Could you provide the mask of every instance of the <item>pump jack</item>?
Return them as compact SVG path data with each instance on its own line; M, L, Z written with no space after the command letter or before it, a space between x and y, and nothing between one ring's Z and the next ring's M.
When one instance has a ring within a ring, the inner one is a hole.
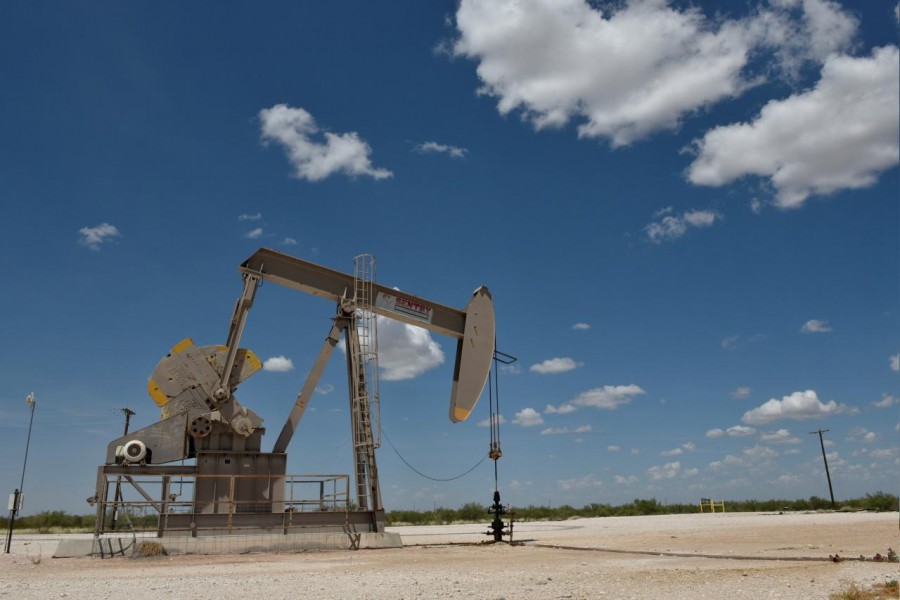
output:
M370 405L378 400L372 393L369 341L376 314L458 339L448 415L453 423L466 420L477 402L490 373L495 342L494 306L490 291L484 285L476 289L463 311L374 283L374 259L369 255L358 256L354 275L345 274L263 247L239 266L244 288L235 305L225 346L197 346L188 338L177 344L155 368L148 384L148 392L161 409L161 421L109 442L105 464L99 468L96 495L88 500L97 504L97 534L102 533L107 508L118 504L108 500L109 476L122 476L162 515L159 535L189 531L191 536L218 534L240 527L266 532L288 532L284 513L290 513L290 524L313 532L348 526L376 533L384 531L384 514L377 471ZM270 453L260 451L264 429L260 416L238 402L234 394L239 384L262 367L255 353L238 346L259 285L266 280L337 302L336 312L320 352ZM328 361L342 336L346 342L356 503L339 515L328 511L294 513L285 495L286 451ZM172 475L195 478L194 497L187 510L171 511L169 486ZM139 476L157 476L162 478L162 494L158 500L139 485ZM230 476L231 488L225 493L216 482ZM196 465L165 465L194 458Z

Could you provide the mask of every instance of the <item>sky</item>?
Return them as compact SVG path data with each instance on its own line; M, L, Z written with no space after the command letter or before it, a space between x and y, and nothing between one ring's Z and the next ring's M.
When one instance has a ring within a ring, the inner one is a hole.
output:
M84 515L107 444L122 433L125 407L133 409L132 430L156 423L160 412L146 392L148 376L172 346L188 336L199 345L223 344L242 281L236 267L262 246L349 273L356 254L375 254L378 283L461 309L477 286L488 285L495 301L498 349L519 359L498 372L502 457L497 464L502 501L518 506L724 499L829 497L817 431L822 429L836 499L898 489L900 466L900 271L898 3L766 0L714 2L548 0L403 2L22 2L5 4L0 22L0 248L6 265L0 295L0 489L9 494L20 485L29 426L28 393L37 399L25 475L25 514L58 509ZM390 320L379 324L382 445L377 454L384 506L388 511L491 502L494 480L489 449L487 392L468 421L452 425L447 417L456 341ZM266 363L235 395L265 420L264 451L271 448L330 327L333 304L268 282L259 290L241 343ZM290 473L352 473L344 357L336 352L288 449Z

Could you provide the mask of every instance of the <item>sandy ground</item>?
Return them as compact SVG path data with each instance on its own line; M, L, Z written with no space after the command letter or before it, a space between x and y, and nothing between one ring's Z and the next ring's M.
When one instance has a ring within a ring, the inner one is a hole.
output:
M76 598L127 598L131 600L167 598L334 598L404 599L408 598L553 599L635 598L823 599L853 582L864 587L900 577L900 564L853 560L833 563L827 557L869 558L897 547L899 514L893 513L739 514L710 514L604 518L515 524L514 540L522 545L484 544L486 526L470 525L390 528L403 536L403 549L118 559L50 559L58 539L52 536L16 536L11 555L0 555L0 598L21 599Z

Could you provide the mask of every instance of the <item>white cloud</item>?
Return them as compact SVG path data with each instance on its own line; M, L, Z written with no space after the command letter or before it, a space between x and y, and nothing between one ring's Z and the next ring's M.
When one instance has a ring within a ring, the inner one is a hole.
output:
M525 0L517 3L488 0L462 0L455 19L460 35L454 47L455 54L479 61L477 72L483 84L480 93L498 98L498 109L502 115L518 110L537 128L563 126L573 119L581 120L579 137L607 137L613 146L626 145L657 130L677 128L683 115L740 93L745 86L740 74L747 61L750 43L745 25L727 20L715 25L695 9L678 10L659 0L636 0L602 10L583 0Z
M297 245L298 243L296 239L291 237L286 237L281 241L282 245L291 246Z
M121 234L115 226L105 222L93 227L84 227L79 230L80 237L79 242L81 245L85 246L94 251L99 252L101 245L117 237L121 237Z
M432 141L428 141L415 145L415 151L423 154L432 153L441 153L446 154L453 158L463 158L468 151L466 148L443 144Z
M265 231L261 228L255 228L247 233L242 236L246 238L251 240L260 238Z
M531 365L530 371L542 374L557 374L573 370L583 365L583 363L579 363L568 357L547 359L540 363Z
M706 431L705 436L713 439L722 437L725 435L725 431L720 428L714 428Z
M744 399L749 397L752 393L752 389L746 386L742 386L737 388L731 392L731 397L735 399Z
M875 459L885 459L890 458L897 454L899 448L896 447L892 448L882 449L870 451L868 454L869 457Z
M630 403L637 395L645 394L645 390L634 384L622 386L605 386L601 388L595 388L582 393L577 397L562 404L558 407L548 405L544 411L548 414L566 414L584 407L590 407L613 410L619 406Z
M275 141L283 146L295 170L295 177L312 181L319 181L335 174L343 174L351 176L367 176L377 179L389 178L393 175L390 171L373 167L370 160L371 149L365 141L361 140L356 132L337 134L327 131L321 131L311 114L302 108L293 108L283 104L278 104L260 111L261 134L264 141ZM324 141L315 141L313 137L321 132Z
M541 431L540 435L552 435L575 434L587 433L592 431L592 425L584 425L571 429L567 427L549 428Z
M613 146L627 145L656 131L677 128L683 117L724 99L739 95L751 85L742 73L756 50L775 53L785 73L791 74L806 60L821 60L833 52L848 47L856 31L856 21L828 0L782 0L741 20L707 17L697 7L675 8L665 0L639 0L600 4L583 0L521 0L517 2L499 2L495 0L461 0L456 16L458 35L452 53L478 61L477 73L482 83L479 93L497 98L499 112L504 115L517 111L537 129L564 126L572 120L579 121L578 136L607 138Z
M868 430L862 427L854 427L848 434L845 441L851 442L864 443L866 444L874 442L878 437L876 433Z
M616 475L614 478L614 482L619 485L628 485L633 484L638 482L638 477L633 475L627 476Z
M512 422L523 427L530 427L544 424L543 417L534 409L529 407L515 413L515 417Z
M607 451L612 452L619 452L621 449L621 447L617 445L608 445L607 447Z
M676 461L661 465L653 466L647 469L647 473L652 480L671 479L680 476L686 477L695 475L699 472L696 468L686 469L682 468L680 461Z
M759 440L766 443L791 444L799 444L803 442L800 439L792 435L789 430L783 428L769 433L761 433Z
M262 214L258 212L254 214L242 214L238 216L238 221L256 221L262 219Z
M652 243L659 244L678 239L685 235L689 228L700 228L712 226L717 219L721 220L722 216L713 211L705 210L692 210L684 213L680 216L667 215L657 222L652 222L644 228L648 238Z
M377 320L378 360L382 373L382 378L387 381L405 380L414 378L444 362L444 354L440 346L431 336L427 330L391 319L379 316Z
M520 365L516 364L509 365L500 365L499 369L501 373L513 375L517 375L522 373L522 369Z
M755 428L737 425L732 427L731 427L726 430L727 435L734 437L745 437L753 435L756 433Z
M872 405L877 408L887 408L891 406L896 404L900 404L900 398L893 396L889 394L884 393L881 401L873 402Z
M801 420L819 418L851 411L852 409L843 404L838 404L834 400L824 403L819 400L815 391L810 390L796 392L779 400L773 398L758 407L746 412L741 419L743 423L754 424L763 424L785 419Z
M898 354L889 356L889 362L891 370L896 372L900 372L900 354Z
M674 449L662 452L661 451L661 455L666 456L675 456L683 454L685 452L689 452L694 451L696 447L695 447L694 443L689 441Z
M602 481L598 480L591 474L589 474L581 478L564 480L558 480L557 483L561 489L566 491L573 490L596 488L602 486Z
M753 447L744 449L742 453L747 460L753 463L760 463L767 462L778 456L778 452L766 446L757 445Z
M276 357L271 357L265 360L263 364L263 370L271 372L285 372L293 370L294 366L292 360L283 356L274 356Z
M721 347L727 350L731 350L736 349L739 338L738 334L732 336L728 336L722 339L720 343Z
M315 388L315 392L322 395L326 395L332 393L336 388L332 385L326 383Z
M573 323L572 328L573 330L580 331L589 330L591 327L591 325L585 322L578 322L574 324Z
M896 108L900 100L900 75L897 46L874 49L871 59L834 55L826 59L820 80L814 89L766 104L753 122L716 127L694 142L699 153L687 172L690 181L698 185L721 186L745 176L767 177L776 190L775 204L783 208L799 208L810 195L827 195L843 189L856 189L873 185L881 172L897 164L900 159L900 117Z
M832 331L832 328L827 323L827 321L812 319L802 325L801 332L806 333L827 333Z
M490 427L492 420L500 424L505 424L506 422L505 418L501 415L492 415L488 418L482 420L477 423L477 426L482 427Z

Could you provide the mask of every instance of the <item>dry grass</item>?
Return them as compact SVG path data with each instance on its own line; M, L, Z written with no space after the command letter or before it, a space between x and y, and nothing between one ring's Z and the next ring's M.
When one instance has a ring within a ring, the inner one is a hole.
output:
M142 557L146 557L167 556L168 554L164 547L161 543L144 541L138 544L135 550L135 556Z
M830 595L829 600L896 600L900 595L900 588L896 579L888 582L880 584L876 584L870 588L860 588L854 583L850 583L844 590Z

